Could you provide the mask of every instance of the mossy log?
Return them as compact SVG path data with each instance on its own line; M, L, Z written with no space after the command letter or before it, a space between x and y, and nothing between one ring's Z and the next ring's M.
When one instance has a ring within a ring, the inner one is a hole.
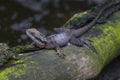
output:
M84 80L95 77L95 76L99 74L103 67L113 59L120 54L119 52L120 48L120 15L119 17L120 12L115 12L107 21L107 23L103 24L95 25L85 36L94 42L91 43L95 46L95 47L98 53L98 55L86 46L80 47L73 45L63 47L62 50L66 56L65 59L61 58L56 55L55 56L56 52L55 50L46 50L46 49L34 52L28 53L26 54L35 54L31 56L25 56L25 57L20 59L20 60L15 61L11 61L11 63L15 63L16 65L6 67L4 66L1 67L0 72L0 80ZM74 20L77 16L77 18L82 16L81 15L83 13L77 14L71 18ZM16 63L21 63L22 61L22 64L18 64Z

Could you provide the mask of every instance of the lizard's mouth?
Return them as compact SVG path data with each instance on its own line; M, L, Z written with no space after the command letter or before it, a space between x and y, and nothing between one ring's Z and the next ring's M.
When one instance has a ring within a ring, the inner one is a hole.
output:
M36 45L40 47L41 47L45 46L46 42L47 41L45 36L40 32L37 30L33 28L32 29L28 29L26 30L26 34L31 38L33 42L35 42Z
M35 38L38 42L46 44L46 41L45 40L41 40L45 38L41 37L34 36Z
M44 48L46 43L47 42L43 41L40 39L34 36L34 41L39 48Z

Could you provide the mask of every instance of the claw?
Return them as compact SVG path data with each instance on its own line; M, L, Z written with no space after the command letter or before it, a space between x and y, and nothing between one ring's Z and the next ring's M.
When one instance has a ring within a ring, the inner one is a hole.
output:
M57 56L64 58L66 55L59 50L57 50L57 54L55 55L59 55Z
M97 54L98 54L97 50L95 48L92 44L86 44L89 48Z
M89 40L86 40L84 43L93 51L97 54L98 54L97 50L95 48L90 42Z

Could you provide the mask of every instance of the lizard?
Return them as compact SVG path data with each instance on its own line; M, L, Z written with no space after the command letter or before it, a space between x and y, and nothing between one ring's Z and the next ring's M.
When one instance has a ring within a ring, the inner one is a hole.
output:
M50 49L56 49L57 53L57 55L62 57L66 55L61 51L61 47L65 46L66 45L70 42L71 43L74 45L76 45L82 47L84 45L86 45L91 49L97 53L96 49L95 48L91 43L91 40L88 39L84 37L84 34L88 32L95 24L100 17L103 12L107 9L115 5L116 5L120 4L120 1L115 1L111 3L110 3L102 8L95 18L92 20L94 21L92 21L86 25L78 29L61 28L54 28L54 32L55 30L56 34L51 34L53 35L46 36L40 32L35 28L32 28L26 29L26 33L28 37L30 37L37 47L41 49L41 48ZM79 37L81 38L78 38Z

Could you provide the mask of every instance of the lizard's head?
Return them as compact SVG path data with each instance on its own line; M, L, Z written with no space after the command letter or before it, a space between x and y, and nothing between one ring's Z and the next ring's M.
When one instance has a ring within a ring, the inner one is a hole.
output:
M29 28L31 29L27 29L26 32L27 35L29 35L27 36L31 38L34 43L35 41L35 43L38 47L43 48L45 45L47 41L45 37L45 35L44 35L36 29L34 28Z

